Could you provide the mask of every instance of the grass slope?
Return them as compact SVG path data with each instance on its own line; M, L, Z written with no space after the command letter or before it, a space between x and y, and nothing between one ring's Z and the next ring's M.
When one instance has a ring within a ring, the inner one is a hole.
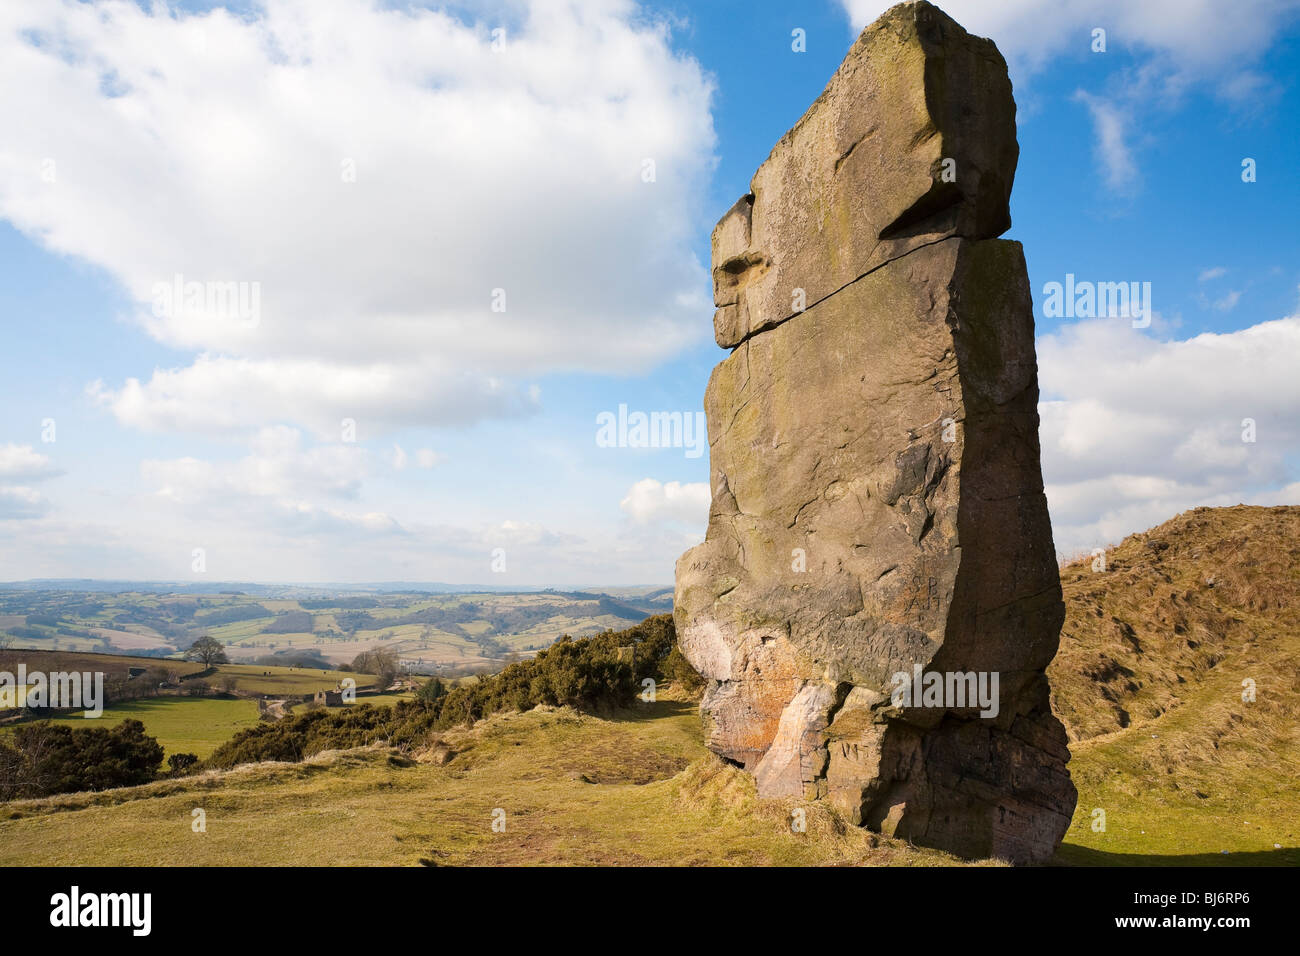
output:
M664 700L611 721L560 709L501 715L447 738L458 753L443 766L427 755L412 761L380 748L321 754L302 764L262 764L121 790L15 802L0 808L0 864L246 865L737 864L821 865L832 864L949 865L960 861L849 827L822 807L806 807L806 833L791 830L793 801L757 801L751 778L704 753L694 704ZM195 807L206 813L206 833L190 829ZM493 832L493 812L504 810L505 832Z
M188 661L95 653L86 653L23 648L0 650L0 670L16 673L20 663L25 665L28 671L59 672L103 672L108 678L125 679L131 668L162 669L183 677L204 670L201 663Z
M322 754L303 764L264 764L116 791L13 802L0 808L0 864L583 864L789 864L947 865L960 861L849 827L824 807L756 799L752 779L705 752L695 705L662 697L656 705L611 719L550 710L500 716L445 736L456 756L440 764L433 749L413 760L382 748ZM1056 862L1069 865L1300 864L1300 804L1293 782L1300 777L1300 508L1238 508L1190 511L1109 551L1105 572L1093 572L1088 560L1062 569L1067 615L1060 653L1049 669L1057 711L1070 734L1079 807ZM207 813L207 833L191 832L191 810ZM792 810L806 811L807 833L791 831ZM506 832L493 832L492 813L505 811ZM1106 811L1106 830L1092 830L1095 808ZM1243 681L1254 681L1255 701L1242 701Z
M1067 613L1060 652L1049 669L1055 707L1071 738L1071 771L1081 798L1058 860L1067 863L1300 865L1300 700L1300 508L1242 507L1192 510L1144 533L1131 536L1107 554L1107 571L1093 572L1090 558L1062 570ZM1105 811L1105 832L1091 829L1096 809ZM1242 701L1245 681L1254 683L1255 701Z

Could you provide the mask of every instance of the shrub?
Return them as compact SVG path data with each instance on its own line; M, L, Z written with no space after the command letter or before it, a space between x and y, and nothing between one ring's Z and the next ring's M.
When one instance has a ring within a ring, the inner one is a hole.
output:
M143 724L137 720L126 720L111 728L74 728L42 721L18 725L12 736L12 745L0 744L0 797L7 799L89 790L100 790L149 782L156 776L163 759L163 749L154 738L145 734Z
M693 694L698 692L706 686L707 682L704 677L697 672L681 652L679 647L674 644L662 666L662 673L665 678L681 687L689 693Z
M689 668L684 659L674 663L675 635L671 615L658 615L619 633L610 631L577 641L565 635L531 659L513 663L494 676L483 676L449 690L435 678L424 684L416 698L383 708L362 705L341 710L323 710L297 714L277 722L246 729L219 748L206 763L212 767L229 767L240 763L267 760L297 761L326 749L340 749L380 742L400 747L419 745L433 732L472 722L504 710L524 711L540 705L569 706L584 709L630 706L644 678L681 679L664 673L664 667ZM352 662L357 668L367 664L365 653ZM631 647L630 655L619 651Z
M426 703L433 703L447 694L447 687L439 677L432 677L421 685L416 694L417 699Z
M168 761L168 766L171 773L178 776L184 774L184 772L198 763L198 759L197 755L190 753L174 753L169 756Z

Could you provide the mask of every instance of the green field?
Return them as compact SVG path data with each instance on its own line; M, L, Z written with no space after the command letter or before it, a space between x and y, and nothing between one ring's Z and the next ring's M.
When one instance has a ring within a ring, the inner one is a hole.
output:
M97 720L74 716L56 719L52 722L74 727L112 726L126 719L140 720L146 728L146 733L157 738L167 754L187 752L204 758L238 731L258 724L258 706L254 700L177 697L158 697L125 702L108 706Z
M56 718L54 722L74 727L111 726L125 719L139 719L148 734L157 738L167 753L188 752L204 758L239 730L258 723L258 705L252 697L265 696L294 698L336 688L341 679L354 678L360 691L370 688L376 683L374 676L312 669L231 664L217 666L213 673L199 679L220 690L230 677L234 698L186 696L173 693L121 702L107 706L99 719L88 719L78 715ZM54 653L41 651L13 650L0 652L0 669L15 670L17 661L23 661L29 669L97 671L122 679L130 667L159 668L195 678L203 669L200 663L93 654ZM389 704L410 695L395 694L362 698L378 705Z
M258 695L282 696L298 696L315 693L324 690L334 690L343 679L350 678L356 681L357 690L375 686L375 677L368 675L304 668L270 667L255 665L227 664L217 665L216 673L205 679L212 685L220 687L225 676L234 678L236 692Z
M0 649L0 669L15 673L22 662L28 670L55 671L103 671L107 679L115 678L124 679L132 668L156 669L178 678L195 674L204 669L201 663L171 659L144 658L135 656L56 651L36 648Z

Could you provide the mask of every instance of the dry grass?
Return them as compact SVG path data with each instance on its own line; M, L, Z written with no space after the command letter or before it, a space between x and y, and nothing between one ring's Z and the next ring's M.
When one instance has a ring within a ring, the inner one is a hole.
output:
M792 831L792 804L758 802L751 779L703 751L693 704L661 699L659 703L609 719L551 709L494 717L474 729L446 735L455 757L439 765L431 748L415 760L380 747L323 754L301 764L263 764L98 794L77 794L9 804L0 810L0 863L8 865L65 864L168 865L566 865L571 864L686 865L950 865L961 861L848 827L825 807L807 806L807 832ZM206 811L206 833L190 830L195 807ZM505 832L493 832L493 811L505 811Z
M265 764L100 794L69 795L0 806L0 864L254 865L747 864L772 865L950 865L961 861L852 828L825 806L757 799L752 779L704 751L695 706L668 693L655 705L604 719L560 709L503 715L449 734L410 757L381 748L324 754L302 764ZM1067 612L1060 653L1049 669L1056 707L1070 734L1080 805L1057 862L1072 864L1300 864L1300 700L1300 508L1239 508L1192 511L1110 549L1105 574L1091 572L1091 554L1062 570ZM207 812L207 833L190 830L195 807ZM1106 830L1091 829L1094 808L1106 811ZM790 827L795 809L804 810L806 833ZM1241 700L1245 679L1255 681L1256 700ZM505 832L491 829L496 809L505 812Z
M1072 770L1081 800L1061 858L1085 862L1091 854L1116 854L1115 862L1300 863L1300 803L1294 786L1300 770L1300 508L1241 507L1192 510L1108 550L1106 572L1093 573L1090 557L1061 571L1067 610L1060 651L1049 669L1054 705L1071 738ZM1107 832L1090 829L1095 807L1107 811ZM1243 681L1254 681L1256 700L1243 702Z

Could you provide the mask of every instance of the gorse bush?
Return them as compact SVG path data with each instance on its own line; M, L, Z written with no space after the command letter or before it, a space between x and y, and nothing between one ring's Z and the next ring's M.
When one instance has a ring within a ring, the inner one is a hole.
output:
M525 711L540 705L571 706L586 710L630 706L646 678L684 681L689 684L699 680L679 653L675 660L675 632L671 615L658 615L619 633L610 631L575 641L566 635L532 659L513 663L497 674L442 692L433 691L382 709L364 705L341 710L317 710L241 731L206 760L206 767L225 768L242 763L271 760L298 761L327 749L342 749L380 742L399 747L417 746L432 732L472 722L504 710Z
M416 694L417 699L430 703L435 702L447 694L447 687L441 679L435 676L431 678L421 685Z
M164 751L155 738L145 734L143 723L129 718L110 728L74 728L42 721L18 725L8 743L0 742L0 799L13 799L87 790L99 790L145 783L154 779L162 762Z
M178 775L182 774L197 763L199 758L193 753L182 752L171 754L168 758L168 765L169 769L173 774Z

